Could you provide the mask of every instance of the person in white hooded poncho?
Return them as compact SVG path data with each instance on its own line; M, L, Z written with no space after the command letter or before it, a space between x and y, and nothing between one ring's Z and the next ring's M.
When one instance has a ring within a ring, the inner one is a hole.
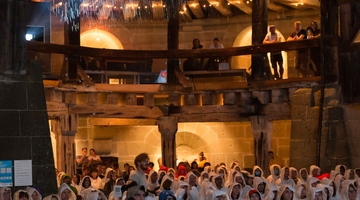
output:
M190 195L189 194L189 184L183 181L179 181L178 186L178 188L174 195L175 195L176 199L179 200L188 200Z
M213 184L216 189L219 190L224 191L226 194L228 190L225 186L224 188L224 180L221 175L217 174L213 177L212 182Z
M215 186L213 186L213 184L208 180L210 179L206 179L204 180L203 180L201 184L201 188L199 192L199 199L202 200L207 200L212 198L213 192L215 190L216 190Z
M243 200L242 196L241 195L242 188L240 184L239 183L235 183L231 185L230 186L228 190L228 195L230 200Z
M294 189L295 189L295 193L294 194L297 200L308 200L309 198L309 186L306 184L299 184L301 185L296 185Z
M301 182L297 184L306 184L308 179L308 172L306 168L301 168L298 172L298 177L300 181Z
M60 200L60 196L57 194L51 194L53 195L49 195L43 198L43 200Z
M251 174L255 177L259 177L265 179L263 171L259 166L255 165L253 168L253 173Z
M353 180L344 180L342 184L342 188L340 198L340 200L359 200L359 194Z
M264 196L263 200L276 200L277 194L279 190L279 188L274 185L275 184L269 183L267 181L267 186L265 192L265 198Z
M196 175L192 172L188 172L185 180L189 185L189 191L190 199L193 200L199 200L199 196L200 186L198 184L198 179Z
M236 174L239 172L234 169L231 169L229 174L228 178L225 183L224 185L227 189L231 184L233 184L235 174Z
M279 177L280 179L280 166L276 164L274 164L270 166L270 172L271 174L266 178L267 182L275 184L276 181Z
M254 189L251 189L251 191L250 189L246 195L245 200L259 200L263 199L261 197L261 195L258 190Z
M29 194L28 194L26 190L18 190L14 193L13 198L13 200L31 200L31 198Z
M208 172L204 171L202 171L199 178L199 181L198 181L201 186L202 182L206 179L209 179L209 175Z
M0 200L12 200L11 189L6 187L1 187L0 190Z
M298 177L298 173L299 174L296 168L292 167L289 167L290 173L290 178L294 181L295 185L301 184L302 180Z
M336 175L334 181L337 191L335 191L341 195L342 187L343 189L343 184L342 184L345 179L342 175L338 174L337 177Z
M310 177L308 180L308 185L311 187L316 187L317 185L318 183L319 185L320 181L318 178L314 177Z
M255 177L253 181L253 188L257 190L258 190L258 191L260 195L262 200L265 196L266 182L267 181L263 178L257 177Z
M92 189L96 189L94 188L93 188L91 184L91 180L89 176L85 176L80 183L81 187L81 192L80 190L79 195L81 195L83 197L85 190Z
M294 188L292 186L284 184L285 185L282 185L279 189L278 193L277 194L277 198L275 199L280 200L297 200L295 194L294 195L295 191Z
M125 181L124 181L123 177L121 177L117 179L116 180L115 184L118 186L123 186L125 185ZM121 197L115 197L114 195L114 191L113 191L109 194L109 198L107 199L112 200L121 200Z
M40 193L35 188L31 187L27 187L26 190L31 198L33 199L31 200L42 200L42 197Z
M325 192L323 190L324 188L317 187L315 188L310 188L309 191L309 200L326 200L327 196Z
M245 180L242 174L240 173L236 173L234 177L234 181L232 182L237 183L239 183L240 184L242 188L241 193L241 197L244 198L245 198L245 197L247 193L251 188L251 186L247 185L246 184Z
M345 172L344 176L346 180L355 180L355 171L352 169L347 169Z
M107 200L106 196L105 195L102 191L94 189L90 190L87 190L84 195L84 199L82 200Z
M230 199L227 194L226 192L219 190L215 190L212 192L212 196L211 200L230 200Z
M158 173L156 171L152 170L149 173L147 181L147 191L150 193L154 194L156 196L160 193L159 188L160 190L160 184L158 182Z
M324 184L321 183L317 185L316 188L318 189L322 189L322 190L325 195L325 199L323 200L333 200L334 196L333 189L331 186Z
M68 184L64 183L62 183L59 188L58 191L58 195L59 195L61 200L76 200L76 196L74 192L71 189Z
M335 170L338 174L339 173L344 176L345 174L346 169L347 169L345 165L338 165L336 166L334 172Z
M225 183L225 180L227 180L228 174L226 167L222 166L221 165L218 169L217 167L216 174L219 174L223 179Z
M289 167L283 167L280 172L280 178L275 181L275 185L279 187L282 187L280 186L286 184L291 186L294 187L295 185L294 181L290 178L290 171Z
M326 193L326 189L328 189L330 194L331 194L331 198L329 199L328 197L328 200L339 200L340 198L340 194L337 189L336 185L333 180L331 180L327 178L323 178L321 181L321 184L318 184L317 187L321 187L318 185L324 186L325 188L324 190Z
M316 177L320 175L321 170L318 166L314 165L311 165L310 168L309 173L309 177Z

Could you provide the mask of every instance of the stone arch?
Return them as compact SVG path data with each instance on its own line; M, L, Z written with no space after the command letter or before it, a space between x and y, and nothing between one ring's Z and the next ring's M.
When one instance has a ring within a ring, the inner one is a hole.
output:
M233 48L234 47L248 46L252 44L252 26L248 26L248 27L242 30L237 36L233 44ZM251 66L251 55L243 55L241 56L234 56L232 59L231 64L232 68L237 69L245 69L250 73L249 67ZM284 61L283 65L284 69L284 78L288 78L288 65L287 52L282 51L283 61ZM278 30L276 30L280 33L281 37L281 41L285 41L285 39L281 32ZM270 61L270 53L268 53L268 57ZM271 68L272 74L273 72L272 66ZM270 65L271 66L271 62Z
M177 159L181 161L186 159L190 164L194 159L198 159L198 155L201 151L206 152L208 152L208 148L207 141L202 138L194 133L185 131L181 131L176 133L176 145Z
M124 49L123 45L122 44L118 38L111 33L109 32L97 29L91 29L81 33L80 38L80 42L81 46L91 47L96 48L115 49Z

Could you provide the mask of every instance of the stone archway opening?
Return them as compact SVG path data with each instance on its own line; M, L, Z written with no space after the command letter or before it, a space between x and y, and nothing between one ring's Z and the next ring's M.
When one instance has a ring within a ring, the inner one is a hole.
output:
M100 30L96 28L94 29L88 30L80 34L80 45L82 46L96 48L115 49L124 49L123 45L122 44L117 37L116 37L112 34L106 31Z
M252 26L249 26L239 33L235 40L233 44L233 47L237 47L246 46L252 45ZM251 71L250 65L251 67L251 55L243 55L241 56L233 56L232 58L231 65L233 69L246 69L249 74ZM287 52L282 51L284 72L283 78L288 78L288 59ZM276 31L279 32L281 36L281 41L284 42L285 40L284 36L283 36L279 30ZM273 70L271 66L271 63L269 63L272 74L274 74ZM270 59L270 53L267 54L269 61Z

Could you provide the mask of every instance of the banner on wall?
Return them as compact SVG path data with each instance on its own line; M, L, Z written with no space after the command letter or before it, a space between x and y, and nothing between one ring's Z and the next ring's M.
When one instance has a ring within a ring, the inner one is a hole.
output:
M0 161L0 187L9 187L13 186L13 178L12 161L10 160L2 160L4 161Z

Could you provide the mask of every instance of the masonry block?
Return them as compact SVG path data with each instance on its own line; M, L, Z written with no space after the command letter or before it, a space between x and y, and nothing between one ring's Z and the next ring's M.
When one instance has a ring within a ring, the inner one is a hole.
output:
M294 92L299 88L296 87L294 88L288 88L288 97L289 101L292 101L293 96Z
M324 120L328 121L329 120L344 120L344 111L343 107L339 106L328 106L330 107L326 107L324 111L324 115L323 116Z
M292 121L291 130L291 139L317 139L317 129L318 125L317 124L317 120L310 120L308 121Z
M203 106L208 105L214 105L215 103L214 94L211 92L206 92L202 94L202 104Z
M339 100L340 98L340 92L336 89L338 88L325 88L324 99L324 106L326 106L328 105L330 101L335 100ZM321 91L319 90L314 92L314 101L316 106L319 106L320 104Z
M196 105L196 98L194 94L185 94L184 97L184 101L185 105L192 106Z
M260 102L261 104L265 104L270 103L271 99L270 94L272 92L268 91L264 90L266 91L254 91L252 92L252 96L253 98L257 98Z
M238 102L237 96L235 92L225 92L223 95L224 101L224 105L232 105L237 104L237 100Z
M288 101L288 99L287 90L285 89L279 88L281 89L275 89L271 90L271 102L274 103L278 103L286 101Z
M306 120L307 116L307 108L308 110L309 106L297 106L293 105L291 109L291 119L294 120Z
M306 112L306 119L309 120L318 120L319 114L319 107L317 106L313 106L315 107L307 107Z
M310 88L302 88L297 90L296 90L293 95L292 100L292 105L297 106L313 106L314 102L313 98L312 89Z
M64 92L64 103L69 104L76 104L76 92L74 91L70 91L68 92Z
M317 140L301 139L303 140L291 140L290 143L290 148L291 146L290 153L290 157L293 158L304 158L308 157L310 158L314 158L316 157L317 147ZM310 165L306 166L309 167Z
M240 95L241 103L243 105L248 105L252 104L252 99L253 101L252 94L252 93L248 91L242 91Z
M137 105L137 98L135 93L126 93L125 96L126 105Z

